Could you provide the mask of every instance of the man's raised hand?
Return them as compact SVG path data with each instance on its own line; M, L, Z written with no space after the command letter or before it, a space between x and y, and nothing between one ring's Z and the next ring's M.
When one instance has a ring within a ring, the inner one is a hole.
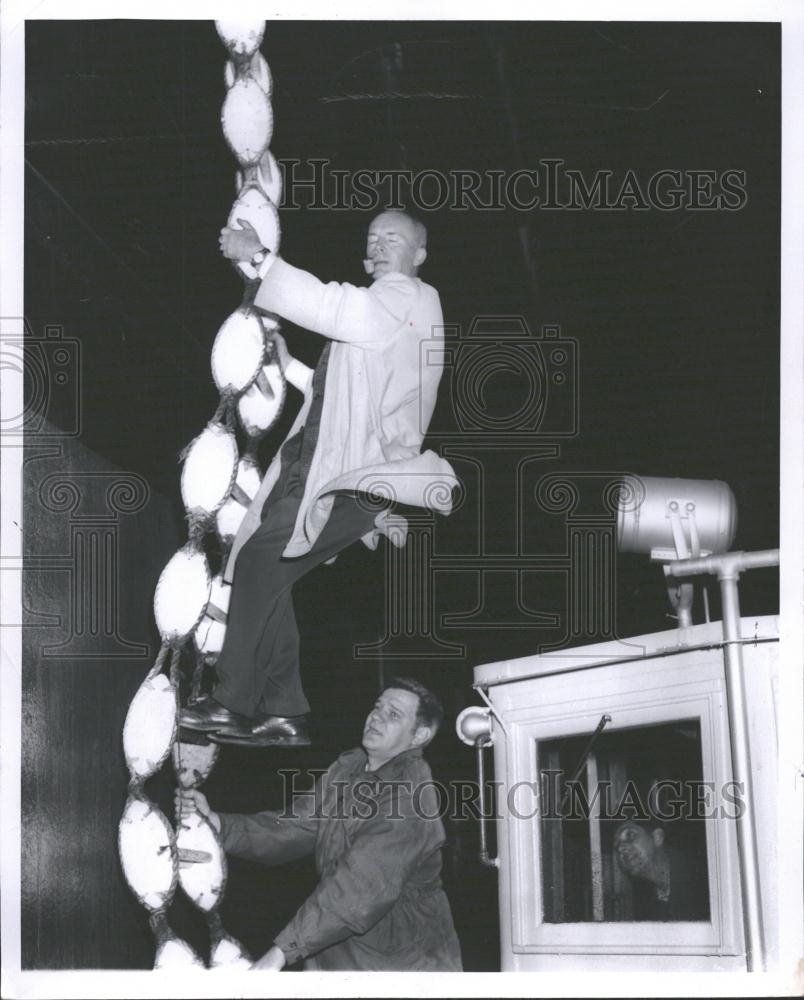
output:
M198 812L206 818L217 832L220 832L221 824L218 814L212 811L204 794L195 789L177 788L175 796L176 823L180 823L181 816L194 812Z
M241 262L249 262L252 258L263 246L258 234L251 224L246 220L237 218L236 223L243 228L237 229L226 227L222 228L219 243L223 255L229 259Z
M282 371L285 372L292 359L292 357L289 352L285 338L277 331L273 331L270 336L270 340L275 346L277 360Z

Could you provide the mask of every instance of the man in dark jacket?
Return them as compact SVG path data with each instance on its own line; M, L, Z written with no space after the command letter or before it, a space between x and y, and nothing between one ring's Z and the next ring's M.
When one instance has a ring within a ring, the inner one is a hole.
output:
M415 680L399 678L390 681L366 719L361 748L343 753L318 782L315 790L285 813L263 812L252 816L214 813L200 791L178 792L177 804L184 810L198 809L219 831L227 853L273 866L314 852L320 882L253 968L277 971L304 958L307 970L385 970L462 971L460 950L448 902L441 885L441 848L445 837L430 769L421 752L434 736L444 715L437 697Z

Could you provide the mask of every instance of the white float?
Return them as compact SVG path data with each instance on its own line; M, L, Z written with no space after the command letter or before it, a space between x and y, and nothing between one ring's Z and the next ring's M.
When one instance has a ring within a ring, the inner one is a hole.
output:
M232 151L242 166L247 166L257 162L271 142L273 131L273 112L270 100L257 79L249 76L243 76L235 80L229 89L222 107L221 120L225 138Z
M224 582L222 574L218 574L211 580L209 599L203 616L193 634L194 643L199 652L208 657L216 657L221 651L225 635L231 588L229 584ZM221 536L224 541L228 541L231 536ZM217 513L219 517L226 506Z
M184 743L177 740L173 745L172 756L173 764L179 785L185 789L192 789L198 787L204 782L211 772L217 759L220 748L218 744L212 743L204 744Z
M234 433L220 423L210 423L200 435L193 440L186 450L181 479L181 494L186 509L190 514L213 515L224 501L230 490L236 474L238 455L237 442Z
M195 628L204 613L209 597L211 581L209 567L205 554L188 543L175 553L161 573L154 596L154 611L156 623L163 640L172 644L185 639Z
M255 380L263 364L265 353L265 336L263 326L255 311L239 308L227 318L219 330L212 347L211 364L213 378L219 391L241 392Z
M123 731L123 743L126 762L132 776L143 781L157 772L166 759L176 735L177 710L175 692L168 677L162 673L154 677L147 677L140 686L129 707Z
M235 484L229 497L219 510L216 517L216 525L219 537L225 542L231 541L239 529L246 511L257 492L260 484L260 474L255 462L245 455L238 464L238 468ZM212 603L216 603L214 592L210 599Z
M251 436L259 436L267 432L276 421L281 413L285 396L285 381L278 364L273 363L263 367L264 380L258 376L257 380L238 400L238 414L244 430Z
M212 948L210 956L210 969L235 968L251 968L252 960L239 942L230 935L224 933Z
M197 811L181 815L176 838L179 855L179 881L184 892L199 909L207 912L215 908L220 901L225 887L227 870L225 856L218 839L208 820ZM189 859L184 861L183 854Z
M119 852L125 878L131 890L143 906L152 912L163 909L168 905L174 893L177 879L178 861L173 831L164 815L151 803L129 795L119 826Z
M249 56L256 52L263 40L265 29L265 21L242 19L237 20L222 19L214 21L219 36L226 47L232 54L240 57Z
M154 970L169 970L187 967L204 967L204 963L200 957L186 942L172 934L160 944L157 950L154 966Z
M282 184L282 175L278 164L270 150L266 149L259 161L257 167L257 174L260 186L266 195L274 205L279 206L281 202L283 189Z

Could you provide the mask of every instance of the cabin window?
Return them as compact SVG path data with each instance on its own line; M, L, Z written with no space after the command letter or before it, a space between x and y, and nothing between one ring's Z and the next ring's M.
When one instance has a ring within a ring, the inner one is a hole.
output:
M537 741L538 772L542 799L541 830L542 905L545 923L640 921L706 921L710 920L706 833L706 820L718 806L711 783L704 783L699 719L689 719L632 728Z

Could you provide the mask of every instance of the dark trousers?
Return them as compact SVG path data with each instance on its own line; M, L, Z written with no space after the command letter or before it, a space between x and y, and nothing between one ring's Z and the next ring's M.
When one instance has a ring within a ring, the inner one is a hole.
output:
M299 666L299 636L292 599L292 585L312 569L337 554L373 528L375 515L361 506L354 497L337 497L326 526L309 553L297 558L283 558L281 554L291 536L302 497L303 487L296 470L292 467L284 473L264 506L261 526L239 552L235 567L225 641L216 666L218 681L212 697L231 710L253 718L260 713L291 717L309 712L309 704L302 689Z

